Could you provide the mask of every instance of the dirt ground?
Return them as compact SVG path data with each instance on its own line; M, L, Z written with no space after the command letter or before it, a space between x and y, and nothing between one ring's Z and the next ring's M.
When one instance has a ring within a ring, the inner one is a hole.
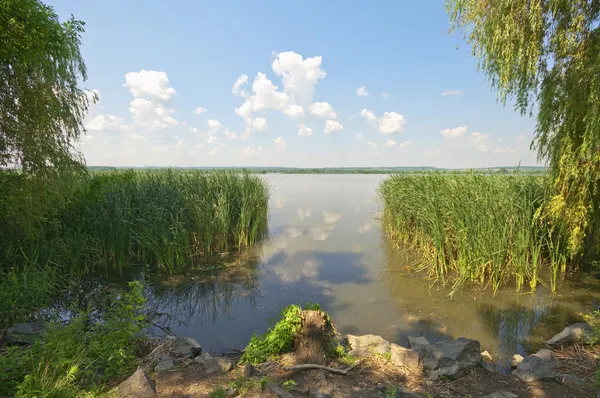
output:
M295 384L289 391L296 397L307 396L306 388L319 388L323 391L330 391L332 397L393 397L394 387L400 385L412 391L418 391L432 397L447 398L475 398L501 391L511 392L521 398L582 398L595 397L598 392L593 383L593 373L597 367L600 356L598 350L591 351L581 346L576 346L563 350L554 352L559 361L559 374L566 373L580 378L584 383L577 382L559 377L528 384L511 375L507 375L481 368L477 368L470 373L454 381L428 381L420 374L393 366L389 361L380 356L373 356L364 360L346 376L320 371L286 372L280 364L273 363L259 375L248 379L243 377L243 365L234 366L233 370L223 375L209 376L205 374L203 366L192 361L179 362L177 370L164 372L155 375L158 397L176 397L181 398L208 397L211 391L219 387L227 388L233 385L239 387L228 396L259 397L278 397L267 388L260 390L261 380L273 382ZM332 366L343 368L347 365L333 363Z

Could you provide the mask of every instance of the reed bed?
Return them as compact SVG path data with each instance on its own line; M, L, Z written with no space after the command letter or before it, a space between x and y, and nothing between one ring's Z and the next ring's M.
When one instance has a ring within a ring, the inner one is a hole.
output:
M514 283L519 290L527 283L534 290L544 271L549 270L551 288L556 289L557 276L567 268L567 257L566 246L558 228L552 230L550 225L541 221L537 215L551 192L546 176L467 173L454 174L432 173L394 175L383 182L380 188L380 194L384 207L384 228L392 239L418 249L422 254L419 268L428 271L432 277L444 283L451 283L454 291L463 284L491 285L495 293L502 284Z
M51 209L46 210L31 232L23 235L21 225L24 217L19 214L20 220L7 223L17 233L4 235L2 245L4 257L20 258L35 252L43 261L75 271L122 270L135 265L147 265L161 272L174 273L196 265L197 261L218 253L234 251L257 242L266 231L269 188L261 177L240 173L166 169L168 170L120 171L99 172L71 177L69 188Z

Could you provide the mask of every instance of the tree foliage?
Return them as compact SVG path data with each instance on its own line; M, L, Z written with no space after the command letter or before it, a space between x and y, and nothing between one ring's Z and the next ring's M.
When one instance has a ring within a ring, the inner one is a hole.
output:
M600 147L600 0L445 0L453 30L461 29L472 48L472 54L479 59L479 67L484 72L503 103L509 99L514 101L518 110L523 114L537 112L537 125L532 147L537 150L539 159L548 163L555 188L555 195L546 206L542 217L565 233L572 259L590 260L597 257L599 248L600 224L599 218Z
M82 160L73 144L83 130L82 119L91 100L95 100L95 94L79 89L79 83L86 79L86 68L80 52L80 39L85 24L72 18L62 24L53 9L37 0L0 0L0 167L20 167L25 171L39 173L58 167L76 164Z

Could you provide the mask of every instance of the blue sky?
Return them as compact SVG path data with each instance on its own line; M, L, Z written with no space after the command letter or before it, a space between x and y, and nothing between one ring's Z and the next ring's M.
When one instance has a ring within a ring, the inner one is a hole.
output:
M159 166L391 166L486 167L537 163L529 148L535 121L499 104L461 36L446 34L449 26L442 1L401 2L397 1L305 1L301 2L247 1L96 1L58 0L49 2L63 19L73 15L87 23L83 39L83 53L88 69L87 89L99 91L100 101L91 108L85 122L88 132L80 145L89 165ZM233 88L237 80L245 83Z

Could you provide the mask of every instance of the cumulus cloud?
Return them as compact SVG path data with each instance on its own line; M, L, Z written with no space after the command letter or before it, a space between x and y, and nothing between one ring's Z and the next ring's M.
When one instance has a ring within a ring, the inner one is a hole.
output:
M304 107L296 104L289 104L283 109L283 113L291 119L299 119L304 117L305 115Z
M228 129L230 128L225 128L224 133L224 134L227 138L231 140L236 138L237 137L236 133L230 130Z
M175 89L171 87L166 73L150 70L145 70L143 69L139 72L130 72L125 75L125 82L124 86L128 88L134 97L141 97L153 100L168 101L173 98L176 93Z
M327 120L325 123L324 133L328 133L327 134L335 132L340 131L343 129L343 125L341 125L338 121L332 120Z
M207 125L211 134L212 132L213 134L219 132L223 127L223 125L218 121L213 119L209 119L207 122Z
M213 148L209 151L209 155L214 155L218 152L223 148L225 147L225 144L222 143L217 146Z
M283 89L289 96L292 102L298 104L306 104L311 102L315 92L315 87L319 80L326 76L326 72L321 69L322 59L320 56L303 59L302 55L292 52L284 52L276 54L272 64L272 68L275 73L282 78L283 85Z
M245 96L245 92L243 88L241 87L248 83L248 76L245 74L241 74L237 79L234 84L232 88L232 92L233 94Z
M437 149L435 150L428 150L424 151L425 156L427 157L431 157L436 156L441 154L441 150Z
M144 98L135 98L130 102L129 111L135 124L146 129L153 130L171 127L178 124L177 120L170 115L174 113L174 110L157 103Z
M263 148L260 144L258 147L254 148L250 146L243 148L242 153L243 156L254 156L259 154L263 152Z
M342 217L341 213L337 213L326 211L322 212L325 224L334 224L338 222Z
M302 220L303 220L312 216L312 212L311 208L299 208L297 211L299 219Z
M366 109L363 109L360 113L361 116L367 120L376 124L380 133L387 135L402 132L406 124L406 122L403 115L401 115L395 112L385 112L383 116L379 119L373 112Z
M401 148L406 148L410 146L411 144L411 142L409 141L405 141L399 144L400 149Z
M396 147L398 144L393 140L389 139L382 145L385 147L390 147L388 148Z
M442 96L458 96L462 95L462 91L458 89L456 90L446 90L441 93Z
M215 135L211 134L210 134L206 136L206 140L207 144L211 144L216 142L217 141L217 137Z
M357 87L356 92L357 96L367 96L369 95L369 91L368 93L366 86L362 86L358 88Z
M258 117L254 119L249 121L248 126L256 131L261 132L267 129L267 120L262 117Z
M305 125L304 124L300 124L298 127L298 135L301 136L312 136L313 134L313 130Z
M278 136L280 137L276 137L273 141L275 145L278 150L282 150L285 149L286 145L286 141L282 138L284 137Z
M198 107L192 112L196 114L196 115L200 115L208 111L207 110L207 109L202 107Z
M451 138L463 136L466 133L467 129L467 125L464 125L466 126L462 126L453 128L447 128L440 131L441 135L442 135L447 138Z
M94 132L100 131L111 132L122 132L127 130L127 127L124 122L122 118L113 115L107 114L100 114L95 117L85 124L85 128L89 131Z
M390 96L388 93L384 92L380 94L382 95L380 96L387 98Z
M374 149L378 147L378 143L372 141L368 141L367 145L372 148Z
M488 152L492 150L492 146L489 140L489 134L485 134L480 132L473 132L469 138L469 140L475 147L477 151L484 152Z
M330 104L326 102L316 102L309 106L309 110L312 115L319 118L326 119L336 119L337 115Z

